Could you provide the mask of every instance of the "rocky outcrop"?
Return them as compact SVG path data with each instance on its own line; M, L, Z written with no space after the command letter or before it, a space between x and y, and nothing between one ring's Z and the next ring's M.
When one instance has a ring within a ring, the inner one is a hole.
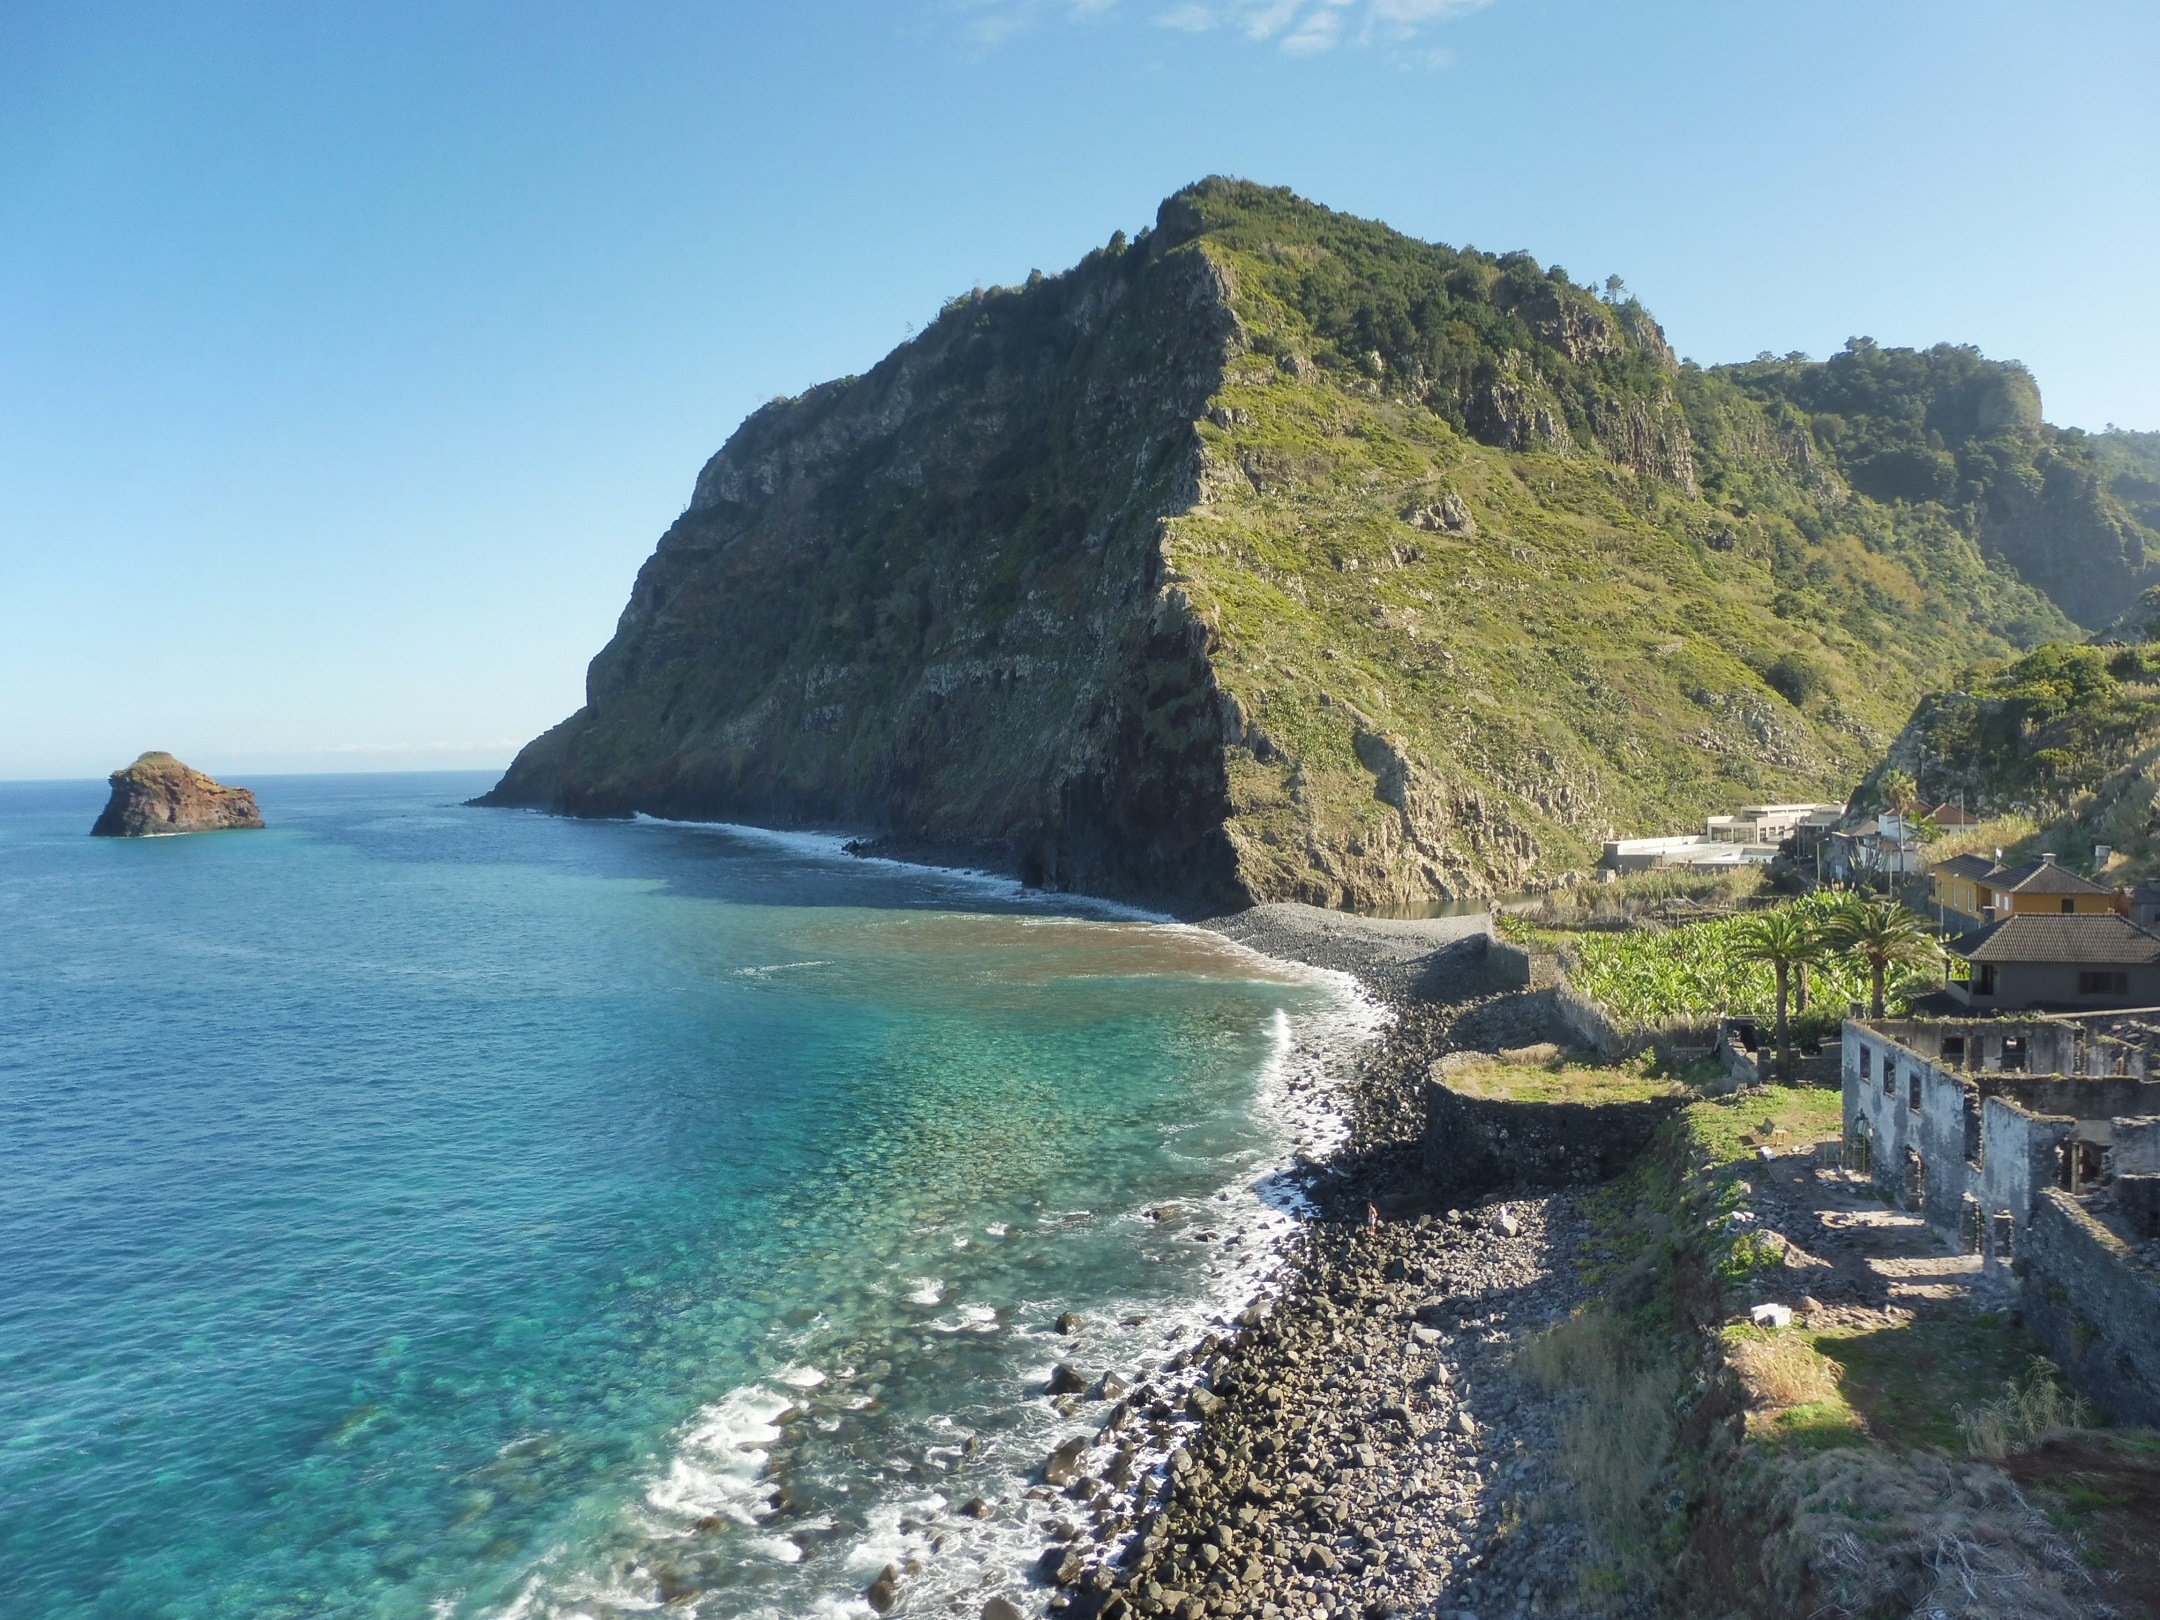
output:
M110 775L111 797L91 831L94 837L142 837L205 831L263 828L264 824L252 791L223 785L162 751L144 752L131 766Z

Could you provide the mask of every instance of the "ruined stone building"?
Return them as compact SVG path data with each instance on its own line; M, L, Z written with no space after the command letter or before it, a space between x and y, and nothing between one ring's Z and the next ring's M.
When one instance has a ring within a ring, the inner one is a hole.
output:
M2118 1421L2160 1424L2160 1009L2021 1018L1849 1020L1841 1050L1847 1165L1868 1173L1890 1197L2015 1284L2029 1329L2086 1393Z

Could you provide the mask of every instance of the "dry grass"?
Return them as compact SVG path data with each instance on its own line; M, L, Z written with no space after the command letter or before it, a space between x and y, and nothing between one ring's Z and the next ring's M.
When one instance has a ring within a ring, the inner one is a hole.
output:
M1711 871L1671 868L1628 875L1609 882L1581 883L1549 891L1532 900L1507 906L1507 917L1538 930L1575 931L1604 931L1634 927L1643 922L1684 923L1746 907L1762 895L1766 881L1765 869L1752 866Z
M1975 1456L1998 1459L2030 1448L2046 1437L2069 1429L2089 1427L2094 1420L2090 1407L2062 1387L2053 1363L2037 1355L2029 1364L2022 1379L2006 1382L2001 1398L1959 1411L1967 1449Z
M2006 859L2012 858L2010 852L2038 832L2038 824L2031 818L2020 815L2009 815L1983 822L1973 827L1945 829L1940 836L1926 845L1924 855L1928 864L1933 865L1962 854L1992 855L1997 848L2004 849Z
M1727 1331L1727 1358L1745 1383L1753 1406L1772 1411L1837 1402L1841 1400L1836 1367L1816 1350L1807 1335L1799 1331L1737 1328Z
M1654 1498L1669 1477L1673 1439L1673 1403L1678 1376L1660 1335L1646 1335L1624 1318L1591 1308L1527 1341L1518 1353L1519 1364L1546 1388L1571 1392L1576 1398L1559 1426L1558 1461L1573 1485L1587 1522L1603 1542L1608 1559L1625 1569L1634 1569L1647 1555L1661 1517Z
M2082 1620L2104 1613L2093 1600L2093 1582L2070 1544L2027 1501L1999 1469L1926 1453L1893 1458L1870 1447L1788 1457L1772 1465L1767 1516L1782 1526L1765 1540L1763 1562L1779 1611L1832 1617L1923 1616L1930 1620L1994 1620L2011 1615L2041 1620Z

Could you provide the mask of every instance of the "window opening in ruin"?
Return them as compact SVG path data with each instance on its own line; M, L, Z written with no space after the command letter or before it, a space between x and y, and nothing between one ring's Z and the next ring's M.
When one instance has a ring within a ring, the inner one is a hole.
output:
M1859 1048L1859 1075L1864 1080L1872 1078L1871 1067L1871 1050L1863 1044Z
M2002 1043L2002 1068L2006 1071L2021 1071L2025 1068L2026 1054L2026 1041L2024 1037L2005 1037Z
M1991 1252L1992 1258L2001 1263L2008 1264L2013 1258L2016 1224L2014 1214L2005 1208L1996 1212L1992 1219Z
M1894 1062L1885 1054L1882 1079L1883 1083L1883 1092L1885 1096L1892 1096L1895 1092L1896 1071Z
M1922 1079L1919 1070L1913 1070L1908 1078L1908 1108L1914 1112L1920 1112L1922 1104L1921 1093Z
M1926 1170L1924 1161L1916 1150L1907 1149L1905 1168L1905 1205L1909 1210L1919 1211L1924 1209L1926 1194Z
M2058 1185L2074 1195L2083 1192L2103 1178L2103 1151L2100 1144L2084 1141L2073 1137L2063 1142L2059 1149Z
M1965 1056L1965 1039L1962 1035L1944 1036L1941 1045L1941 1057L1945 1066L1962 1066Z

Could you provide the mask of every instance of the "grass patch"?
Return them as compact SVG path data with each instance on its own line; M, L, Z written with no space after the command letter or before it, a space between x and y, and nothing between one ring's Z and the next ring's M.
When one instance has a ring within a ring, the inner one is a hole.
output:
M2029 1371L2033 1347L1998 1314L1976 1313L1918 1321L1897 1327L1858 1332L1831 1330L1814 1335L1815 1348L1838 1367L1839 1388L1877 1442L1899 1450L1926 1446L1948 1451L1967 1450L1966 1413L1986 1408ZM2015 1428L2005 1420L1995 1419L1998 1427Z
M1583 1511L1623 1571L1637 1575L1663 1519L1654 1502L1671 1464L1674 1433L1672 1414L1679 1375L1664 1335L1644 1333L1638 1321L1591 1307L1526 1342L1518 1354L1519 1365L1546 1388L1572 1391L1577 1398L1558 1426L1558 1461L1574 1485Z
M1555 1103L1620 1103L1682 1095L1686 1089L1683 1078L1647 1054L1611 1064L1584 1061L1556 1053L1551 1059L1510 1061L1504 1057L1467 1063L1451 1063L1446 1070L1446 1084L1465 1095L1484 1099Z
M1696 1104L1687 1109L1687 1129L1713 1169L1751 1160L1757 1146L1771 1146L1782 1152L1843 1134L1842 1094L1818 1088L1770 1086L1752 1088Z
M1999 1460L2015 1452L2029 1449L2045 1436L2068 1429L2090 1427L2096 1419L2089 1405L2064 1388L2057 1368L2047 1357L2032 1356L2022 1377L2005 1381L2000 1397L1960 1410L1959 1418L1967 1449L1975 1455Z

